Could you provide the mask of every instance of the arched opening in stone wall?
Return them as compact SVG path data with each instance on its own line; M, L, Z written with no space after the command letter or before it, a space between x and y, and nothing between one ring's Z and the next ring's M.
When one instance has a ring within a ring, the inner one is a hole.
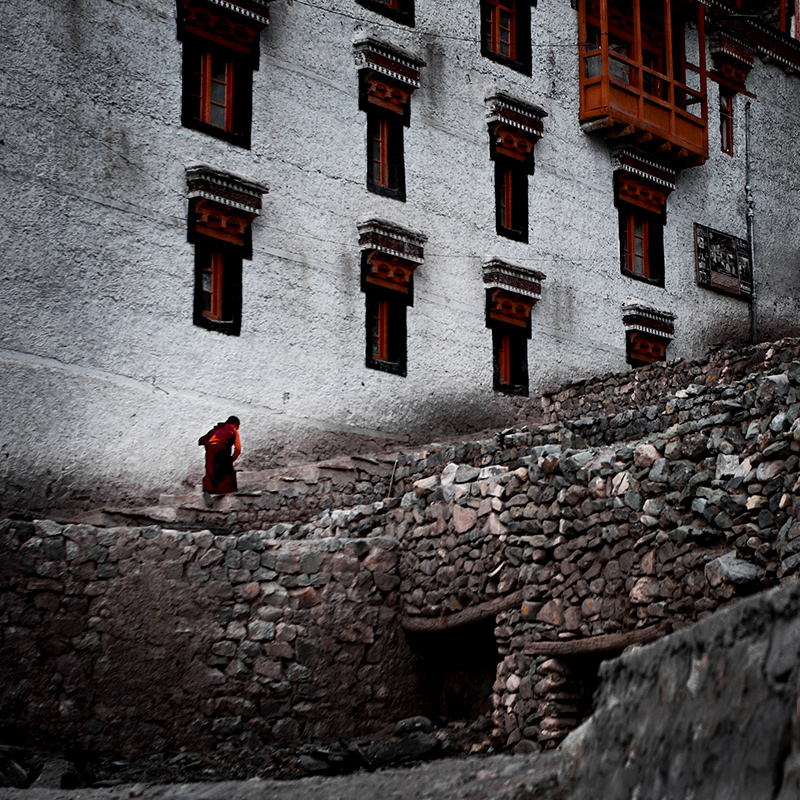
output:
M424 706L419 713L445 720L475 720L489 714L492 690L500 657L494 631L496 622L493 618L458 627L452 630L418 633L406 632L407 641L415 657L414 661Z

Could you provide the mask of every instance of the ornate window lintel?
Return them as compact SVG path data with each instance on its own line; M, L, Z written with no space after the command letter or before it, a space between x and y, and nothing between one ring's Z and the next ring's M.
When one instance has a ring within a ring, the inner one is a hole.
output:
M186 168L187 196L192 202L194 228L196 232L242 246L251 221L261 213L263 194L267 193L267 187L257 183L205 165L197 165Z
M509 324L530 329L531 311L541 297L541 283L546 277L544 273L507 263L498 259L492 259L483 264L483 280L487 293L487 307L486 311L487 327L491 327L496 322Z
M532 166L534 146L543 136L543 120L548 114L538 106L519 101L504 93L496 93L486 98L487 117L492 143L492 153L527 162Z
M269 23L269 3L273 0L178 0L179 39L184 31L224 45L232 49L250 55L256 63L258 59L258 44L260 33Z
M413 296L413 275L417 267L424 262L424 247L427 237L382 220L372 219L358 224L359 242L362 253L362 277L364 284L370 284L406 294L409 298Z
M661 214L665 211L667 198L675 187L676 171L629 149L620 149L612 152L612 165L614 169L617 201L639 206L650 212Z
M667 347L674 337L675 314L637 303L631 303L623 307L623 324L626 330L626 352L628 362L634 366L641 366L665 359Z
M423 60L397 47L381 41L374 37L369 38L358 41L354 44L354 54L356 66L361 69L380 74L402 86L410 93L420 86L421 69L427 65Z

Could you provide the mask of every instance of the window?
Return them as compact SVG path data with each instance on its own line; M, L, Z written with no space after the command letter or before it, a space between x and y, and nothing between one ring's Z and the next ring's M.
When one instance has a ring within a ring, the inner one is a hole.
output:
M413 27L415 23L414 16L414 0L357 0L358 3L364 7L400 23Z
M214 5L198 0L182 0L178 4L178 39L183 42L183 72L182 125L247 148L250 147L252 104L252 73L258 69L260 32L268 23L268 5L260 0L232 0Z
M419 85L420 75L424 62L373 38L369 38L354 44L356 63L360 68L358 73L359 89L359 108L367 114L366 144L367 164L366 186L369 191L403 201L406 199L404 152L404 128L410 124L410 97Z
M524 166L521 162L497 156L495 162L496 231L500 235L524 242L528 242L528 177Z
M622 203L619 209L621 268L624 274L663 286L664 274L663 243L663 218L655 214L649 213L638 207Z
M183 125L249 148L252 110L252 71L242 59L220 47L212 47L199 40L184 43L184 102L182 120Z
M403 145L403 126L402 119L396 115L377 109L369 109L367 113L367 140L368 156L367 187L372 192L405 201L405 179Z
M370 219L358 225L361 254L361 287L366 299L365 327L366 331L366 367L405 376L407 365L406 335L407 331L406 322L407 306L413 306L413 280L415 270L423 263L425 236L382 220Z
M493 362L493 390L508 394L528 395L527 341L531 336L531 313L541 296L541 283L546 276L538 271L513 265L498 259L493 259L483 264L483 281L486 288L486 326L492 330Z
M406 303L404 298L398 297L396 292L383 292L371 287L366 293L366 366L371 368L406 376Z
M734 93L720 87L719 112L720 110L720 148L723 153L733 156L733 111Z
M504 325L496 325L492 330L494 362L494 389L503 393L528 396L527 339L525 329Z
M481 0L482 26L482 54L491 59L507 65L527 75L531 75L530 6L530 0Z
M243 248L229 245L209 237L197 235L195 239L195 298L194 321L196 325L230 335L239 335L241 327L241 283Z
M242 287L242 260L252 258L252 243L251 222L260 214L263 194L269 190L264 186L204 165L187 167L186 173L189 204L187 240L195 246L193 308L193 321L195 325L229 335L239 335L241 327Z

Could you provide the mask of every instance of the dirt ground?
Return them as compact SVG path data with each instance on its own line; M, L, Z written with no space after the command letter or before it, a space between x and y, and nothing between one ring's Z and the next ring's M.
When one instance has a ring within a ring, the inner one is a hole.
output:
M102 788L65 790L61 789L0 789L0 800L529 800L560 800L567 796L558 785L559 753L528 755L475 757L461 759L446 759L410 767L357 773L334 777L312 777L289 781L259 780L164 785L128 784Z

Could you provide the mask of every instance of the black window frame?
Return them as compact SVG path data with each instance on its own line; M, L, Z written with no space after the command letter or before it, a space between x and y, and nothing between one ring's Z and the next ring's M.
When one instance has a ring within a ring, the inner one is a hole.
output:
M526 243L529 241L528 180L530 170L525 163L494 153L495 171L494 175L495 197L495 211L496 231L498 235L514 240ZM505 193L503 177L507 170L512 176L512 224L510 228L505 226L503 209L505 200Z
M396 22L403 24L409 27L414 27L415 23L415 9L414 0L398 0L398 9L392 9L388 5L377 0L355 0L358 4L365 8L381 15Z
M402 117L396 114L370 105L366 110L367 116L367 175L366 182L368 190L373 193L405 202L406 196L404 146L404 123ZM386 123L388 141L386 147L386 153L388 165L388 182L385 186L375 181L373 152L376 129L382 122Z
M407 373L407 308L410 300L399 292L385 289L366 283L365 290L365 330L366 336L365 367L405 377ZM388 351L387 355L392 357L385 360L374 358L373 351L374 336L373 329L373 321L376 307L380 301L387 301Z
M243 297L242 288L243 260L252 260L252 232L248 226L241 245L235 244L198 232L193 221L197 218L194 199L189 204L187 232L187 241L194 246L193 314L192 319L195 326L226 335L239 336L241 331ZM204 269L214 251L221 252L223 259L222 320L213 320L203 314L203 293L202 278Z
M532 75L531 14L531 5L536 5L529 0L513 0L515 6L514 19L514 32L516 40L517 56L514 60L491 49L490 45L491 39L490 20L491 12L489 0L480 0L481 30L481 55L527 76Z
M181 122L183 127L196 130L246 149L251 150L253 73L258 67L255 59L198 35L183 32L182 77L182 99ZM194 64L199 55L208 53L232 63L234 75L233 104L233 130L228 130L198 119L193 112L194 99L191 91L194 72Z
M512 325L491 319L493 359L493 386L494 390L503 394L518 396L529 396L529 377L527 351L527 345L530 334L529 326L525 327ZM509 337L509 343L511 347L510 360L511 379L509 383L501 383L500 356L501 339L505 336Z

